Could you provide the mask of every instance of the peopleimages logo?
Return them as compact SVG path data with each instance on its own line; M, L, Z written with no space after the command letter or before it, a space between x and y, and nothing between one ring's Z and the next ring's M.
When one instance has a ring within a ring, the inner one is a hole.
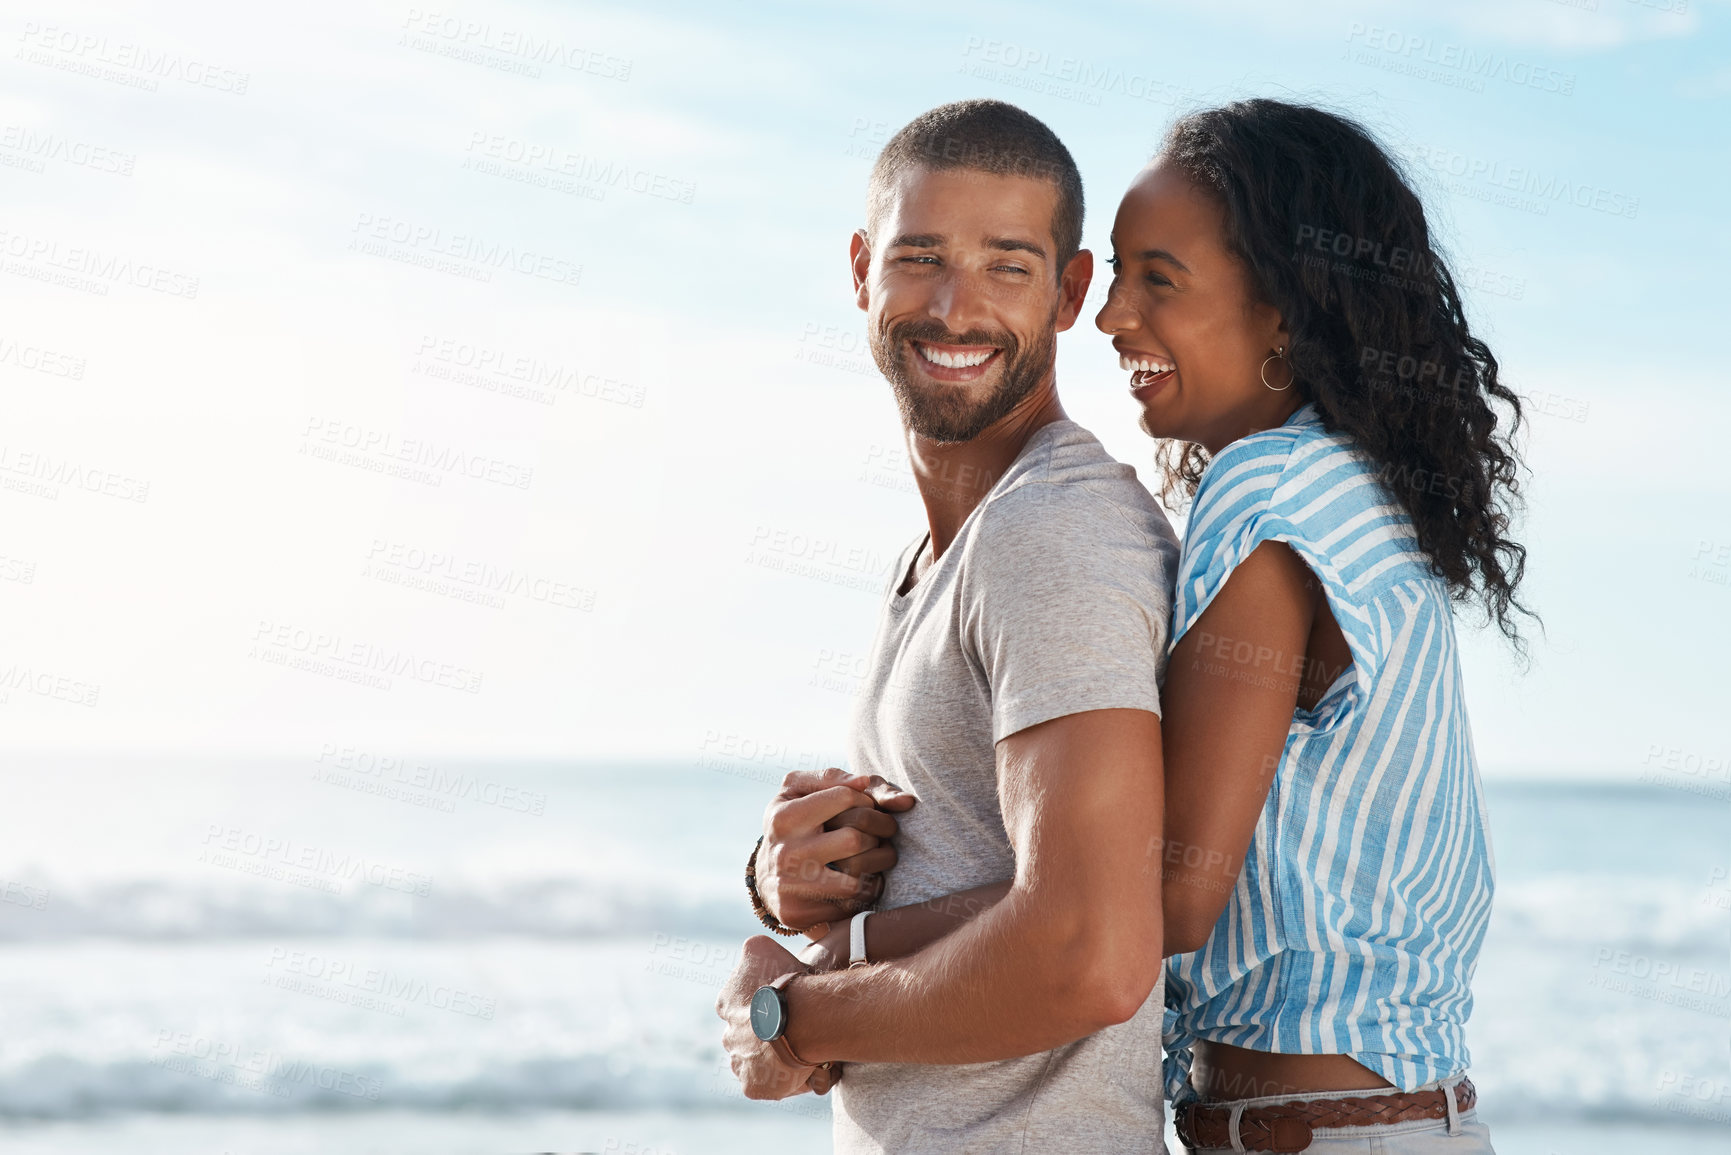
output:
M158 91L160 80L177 80L189 85L232 95L245 96L250 80L250 74L128 41L111 41L109 37L29 20L18 37L21 46L15 57L32 63L117 82L149 91Z
M0 335L0 365L10 365L20 369L73 380L83 380L87 362L84 357L45 348Z
M539 77L541 64L624 83L629 80L634 61L589 47L525 30L464 18L455 14L409 7L401 24L404 44L415 49L477 63L512 66L501 70L520 72L531 77Z
M441 803L437 808L451 812L457 799L539 817L544 813L548 795L470 773L448 770L422 760L396 755L384 755L361 748L324 743L316 760L321 768L314 771L314 780L407 799L416 794Z
M159 1032L148 1063L175 1073L190 1075L281 1098L290 1097L294 1084L377 1102L383 1089L381 1079L288 1057L263 1048L250 1048L192 1033L164 1029Z
M422 585L411 579L418 576L429 580L423 587L433 592L452 592L454 588L473 595L472 600L485 600L490 596L514 596L550 606L588 612L594 609L596 591L543 574L537 574L514 567L502 567L478 558L462 558L452 553L375 538L366 556L367 569L362 576L372 576L373 567L396 571L395 584Z
M496 174L505 166L568 179L574 183L573 188L588 187L604 193L607 188L615 188L690 205L695 193L695 183L590 154L572 151L556 145L541 144L499 134L476 131L471 134L463 167ZM480 168L480 162L492 162L493 168Z
M425 335L421 338L412 372L443 380L552 405L562 393L636 409L644 408L646 388L575 365L550 361L518 351L492 347L479 342Z
M1347 43L1381 53L1383 62L1399 61L1402 66L1390 70L1406 72L1422 79L1436 79L1480 92L1486 79L1564 96L1573 95L1576 75L1532 62L1511 58L1503 54L1355 21L1349 24ZM1380 58L1370 57L1358 62L1376 64Z
M889 569L893 560L868 547L848 545L832 539L759 524L752 538L745 562L759 567L878 595L882 593L889 580Z
M1409 150L1412 158L1466 186L1477 184L1532 198L1540 215L1547 213L1549 203L1563 203L1589 210L1634 219L1638 213L1639 199L1589 183L1574 181L1555 173L1545 173L1533 167L1509 164L1501 160L1473 156L1450 149L1420 144ZM1464 195L1473 195L1460 188L1455 188Z
M17 153L33 171L43 172L47 162L52 161L122 176L131 176L137 155L65 136L54 132L40 132L16 123L0 127L0 151Z
M342 420L314 416L308 418L300 452L310 456L329 456L342 449L360 457L430 471L433 478L454 474L511 488L528 489L533 479L533 467L467 452L456 447L419 438L404 438L388 430L373 429Z
M50 892L47 888L18 883L11 880L0 880L0 901L30 909L41 910L46 908L50 899Z
M86 466L66 458L31 450L20 450L10 445L0 443L0 483L11 489L14 477L26 480L26 486L38 495L57 501L60 486L142 504L148 499L150 482L114 472Z
M302 871L331 880L356 881L377 887L425 897L429 895L433 877L398 866L367 859L363 856L217 823L208 823L201 860L220 866L232 866L236 855L290 871Z
M707 729L699 746L698 768L778 784L792 771L816 771L831 767L846 767L846 760L820 751L800 748L781 741L763 739L756 735L731 730Z
M450 985L428 983L426 979L338 957L273 945L265 966L277 987L402 1018L407 1007L414 1004L484 1020L495 1018L497 999Z
M26 275L31 268L45 273L54 270L76 277L91 278L104 296L109 285L126 285L183 299L195 299L199 291L199 278L158 265L134 261L118 254L82 246L63 246L57 239L0 229L0 254L19 263L19 267L8 266L6 271Z
M1593 962L1594 972L1588 983L1591 987L1662 1003L1718 1018L1731 1018L1731 975L1716 971L1609 947L1599 947Z
M97 706L102 687L70 676L40 669L26 664L15 662L0 669L0 704L8 701L12 690L88 707Z
M490 280L489 270L505 270L558 284L579 286L584 265L565 258L484 239L469 233L449 233L441 227L363 212L358 214L349 243L350 250L442 271L463 271L463 275L484 281Z
M474 694L480 694L485 673L404 650L346 638L342 634L261 619L256 628L248 656L270 664L316 673L387 690L393 686L389 678L403 676L425 685Z
M963 47L961 73L1091 105L1100 105L1103 93L1171 106L1194 97L1194 93L1153 73L1139 73L1074 56L1055 54L1047 50L988 37L968 36Z

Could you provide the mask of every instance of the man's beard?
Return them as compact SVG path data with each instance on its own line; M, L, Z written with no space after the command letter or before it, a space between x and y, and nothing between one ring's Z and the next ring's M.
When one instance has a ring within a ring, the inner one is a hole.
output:
M1013 333L974 329L958 336L933 319L896 324L886 332L872 331L870 345L875 363L892 385L904 424L921 437L940 442L968 442L1005 415L1038 386L1052 361L1054 331L1050 324L1042 328L1040 337L1024 351ZM974 399L966 395L972 385L917 382L904 358L920 355L909 348L910 340L949 345L982 345L1000 348L1002 362L996 387L986 397Z

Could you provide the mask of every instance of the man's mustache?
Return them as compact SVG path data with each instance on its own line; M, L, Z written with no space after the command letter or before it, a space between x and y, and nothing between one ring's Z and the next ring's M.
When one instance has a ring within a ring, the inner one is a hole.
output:
M1000 348L1012 354L1018 346L1015 337L1007 332L994 332L982 329L972 329L962 334L955 334L939 322L908 322L890 328L889 335L897 344L904 340L916 340L934 344L959 345L980 345Z

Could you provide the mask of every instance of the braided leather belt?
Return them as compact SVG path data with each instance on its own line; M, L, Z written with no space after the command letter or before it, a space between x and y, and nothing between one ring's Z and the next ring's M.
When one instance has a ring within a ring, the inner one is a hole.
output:
M1297 1100L1283 1104L1246 1108L1240 1118L1239 1135L1246 1151L1300 1153L1309 1147L1316 1129L1375 1126L1448 1117L1447 1103L1441 1088L1427 1091L1324 1099ZM1188 1149L1232 1149L1229 1106L1190 1102L1176 1109L1175 1127L1179 1137ZM1454 1088L1459 1112L1466 1113L1476 1105L1476 1092L1470 1079L1464 1079Z

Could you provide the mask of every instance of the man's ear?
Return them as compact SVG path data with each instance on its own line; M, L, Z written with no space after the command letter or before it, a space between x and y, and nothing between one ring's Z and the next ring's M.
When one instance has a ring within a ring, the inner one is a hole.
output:
M1093 255L1090 250L1080 249L1069 261L1060 274L1061 303L1056 318L1055 332L1064 332L1074 324L1084 306L1086 296L1092 280L1094 269Z
M871 256L868 238L865 229L859 229L850 239L850 258L857 305L863 312L869 308L869 291L867 285Z

